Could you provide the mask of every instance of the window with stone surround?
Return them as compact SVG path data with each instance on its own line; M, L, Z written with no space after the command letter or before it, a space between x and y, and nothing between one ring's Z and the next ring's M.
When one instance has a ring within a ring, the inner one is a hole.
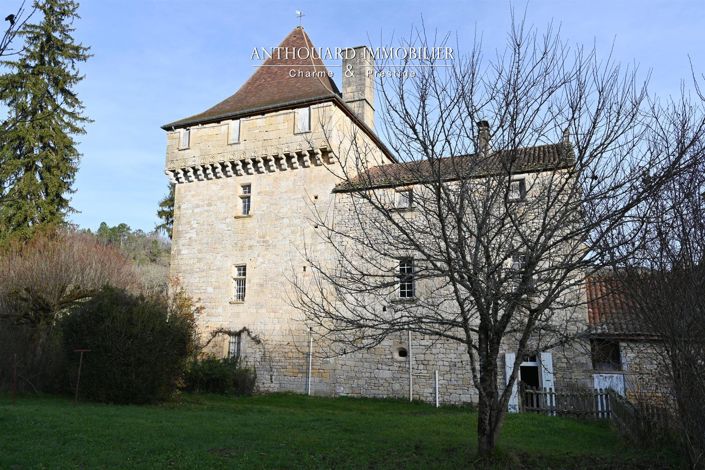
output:
M526 187L525 180L522 178L518 179L512 179L509 184L509 191L508 200L511 202L515 202L524 201L526 198Z
M241 349L242 335L239 333L230 336L229 340L228 351L228 358L238 359L241 354Z
M311 123L310 120L310 107L306 107L304 108L299 108L295 110L295 133L305 133L310 132Z
M622 362L619 342L617 341L606 339L593 339L591 342L591 348L593 369L600 371L622 371Z
M399 278L399 298L404 299L410 299L414 298L415 294L414 264L412 258L403 258L399 260L398 276Z
M179 132L179 150L189 149L190 145L190 129L186 128L188 129L180 129Z
M395 208L401 210L408 209L412 209L413 199L413 190L409 188L401 189L396 191L396 195Z
M228 125L228 144L233 145L231 144L236 144L240 142L240 120L231 120Z
M251 209L251 184L241 184L241 192L240 196L241 202L241 215L246 216L250 215Z
M247 272L246 265L236 265L234 268L234 274L233 278L234 286L234 300L237 302L244 302L246 294L246 276Z

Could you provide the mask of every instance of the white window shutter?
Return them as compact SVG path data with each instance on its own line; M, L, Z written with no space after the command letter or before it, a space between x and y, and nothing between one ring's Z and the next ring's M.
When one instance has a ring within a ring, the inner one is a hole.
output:
M547 389L555 389L554 375L554 371L552 357L552 353L548 352L540 352L540 364L541 370L542 388Z
M228 144L235 144L240 142L240 120L234 120L229 122L228 135Z
M515 353L508 352L504 354L505 366L505 384L508 384L512 373L514 364L516 357ZM512 387L510 398L508 404L508 411L512 413L519 412L519 402L517 388L517 381L515 381Z
M296 111L296 132L299 133L310 132L310 110L309 106L304 108L298 108Z

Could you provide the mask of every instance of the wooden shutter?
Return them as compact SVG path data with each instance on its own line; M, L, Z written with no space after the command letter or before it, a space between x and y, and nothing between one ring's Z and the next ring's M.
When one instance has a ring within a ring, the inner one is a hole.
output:
M508 352L504 354L505 366L505 384L508 384L511 376L514 364L516 357L515 353ZM517 381L515 381L512 387L510 398L508 404L508 411L514 413L519 412L519 402L517 388Z
M552 353L548 352L541 352L540 354L541 382L543 389L555 389L554 375L554 371L552 357Z

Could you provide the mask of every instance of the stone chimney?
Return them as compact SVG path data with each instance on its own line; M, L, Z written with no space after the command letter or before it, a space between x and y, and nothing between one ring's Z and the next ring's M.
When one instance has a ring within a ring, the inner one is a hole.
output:
M343 100L352 110L356 116L372 129L374 129L374 58L370 49L365 46L347 49L343 60L342 79L342 96Z
M485 120L477 122L478 132L477 138L478 144L478 149L479 153L483 155L487 155L489 151L490 145L490 130L488 121Z

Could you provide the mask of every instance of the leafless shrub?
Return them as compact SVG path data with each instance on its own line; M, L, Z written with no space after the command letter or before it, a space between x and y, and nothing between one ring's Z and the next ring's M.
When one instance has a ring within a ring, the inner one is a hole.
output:
M8 384L14 368L15 354L17 354L22 373L30 381L36 381L35 387L41 387L41 383L49 381L46 370L58 353L55 327L58 321L69 309L92 296L106 285L133 290L137 287L133 270L128 260L113 248L102 246L93 236L68 230L44 231L26 244L18 242L6 248L0 255L0 328L3 332L3 352L0 356L0 386Z

